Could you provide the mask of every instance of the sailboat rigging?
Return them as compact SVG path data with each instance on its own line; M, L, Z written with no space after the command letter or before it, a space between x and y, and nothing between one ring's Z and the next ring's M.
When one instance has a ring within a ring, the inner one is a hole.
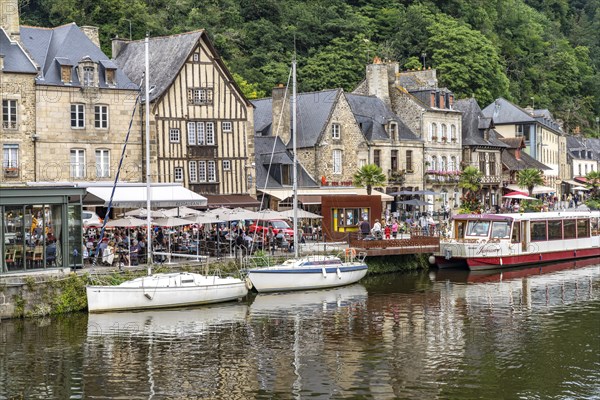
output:
M294 290L315 289L342 286L357 282L365 276L368 268L364 260L365 254L358 255L354 249L347 249L343 260L337 256L323 255L299 256L298 236L298 176L297 169L298 165L297 152L297 100L296 77L296 58L292 62L292 116L293 172L293 224L294 258L286 261L279 265L248 269L248 275L253 285L258 292L268 292Z

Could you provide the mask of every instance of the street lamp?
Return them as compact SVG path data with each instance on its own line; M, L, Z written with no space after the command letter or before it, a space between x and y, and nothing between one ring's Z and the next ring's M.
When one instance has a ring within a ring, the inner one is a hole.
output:
M600 138L600 117L596 117L595 120L596 122L597 134Z
M427 56L425 52L424 52L420 54L422 55L421 56L423 61L423 70L427 69L426 68L426 56Z

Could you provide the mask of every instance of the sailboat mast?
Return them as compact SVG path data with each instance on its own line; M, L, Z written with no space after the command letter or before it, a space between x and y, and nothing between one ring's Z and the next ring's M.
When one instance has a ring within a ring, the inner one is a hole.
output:
M150 161L150 100L149 95L150 91L149 84L149 40L148 35L146 35L145 42L145 129L146 163L146 195L147 199L146 204L147 215L146 219L147 231L147 237L146 250L148 270L148 275L151 275L151 267L153 259L152 255L151 216L151 184Z
M293 85L292 100L292 129L293 151L293 207L294 251L296 259L299 255L298 242L298 194L297 196L298 187L297 164L298 166L297 155L297 123L296 119L297 109L297 100L296 77L296 61L295 55L292 64Z

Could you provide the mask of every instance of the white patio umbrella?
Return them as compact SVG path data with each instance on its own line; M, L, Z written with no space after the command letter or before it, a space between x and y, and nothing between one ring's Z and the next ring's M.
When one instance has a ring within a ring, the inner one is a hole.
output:
M186 219L174 217L162 217L164 218L159 218L153 221L153 226L168 227L172 227L190 225L192 222ZM169 233L169 259L168 263L171 264L171 233Z
M202 213L201 211L187 207L183 206L185 207L177 207L170 209L164 210L165 217L166 216L179 217L183 218L190 215L197 215Z
M257 211L259 215L258 219L267 220L279 219L286 218L281 212L272 210L270 209L266 209Z
M536 200L535 198L531 197L528 196L524 194L518 193L510 194L510 193L501 197L504 197L502 198L513 199L534 200Z
M142 217L146 217L147 215L147 210L144 208L140 208L133 210L129 211L124 214L125 216ZM150 216L153 218L159 218L168 217L165 213L166 210L162 209L160 210L151 210Z
M186 217L186 219L195 224L209 224L225 222L225 220L219 216L213 215L206 213L202 213L200 214ZM198 229L197 244L197 260L199 257L199 243L200 245L199 235L200 231Z
M323 216L313 213L300 209L298 209L297 212L298 218L313 219L321 219L324 217ZM294 214L294 210L290 209L285 211L279 212L282 216L284 216L288 218L293 218Z

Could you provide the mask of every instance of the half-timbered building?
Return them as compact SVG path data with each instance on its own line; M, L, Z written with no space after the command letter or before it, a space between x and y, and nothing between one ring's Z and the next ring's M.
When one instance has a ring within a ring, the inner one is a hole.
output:
M150 85L155 88L150 93L150 120L151 174L153 182L180 182L186 187L207 197L209 207L224 206L257 206L258 202L248 194L255 194L254 181L253 106L244 96L204 31L199 30L193 32L149 39ZM145 41L127 41L116 39L113 43L113 57L133 82L141 82L145 69Z

